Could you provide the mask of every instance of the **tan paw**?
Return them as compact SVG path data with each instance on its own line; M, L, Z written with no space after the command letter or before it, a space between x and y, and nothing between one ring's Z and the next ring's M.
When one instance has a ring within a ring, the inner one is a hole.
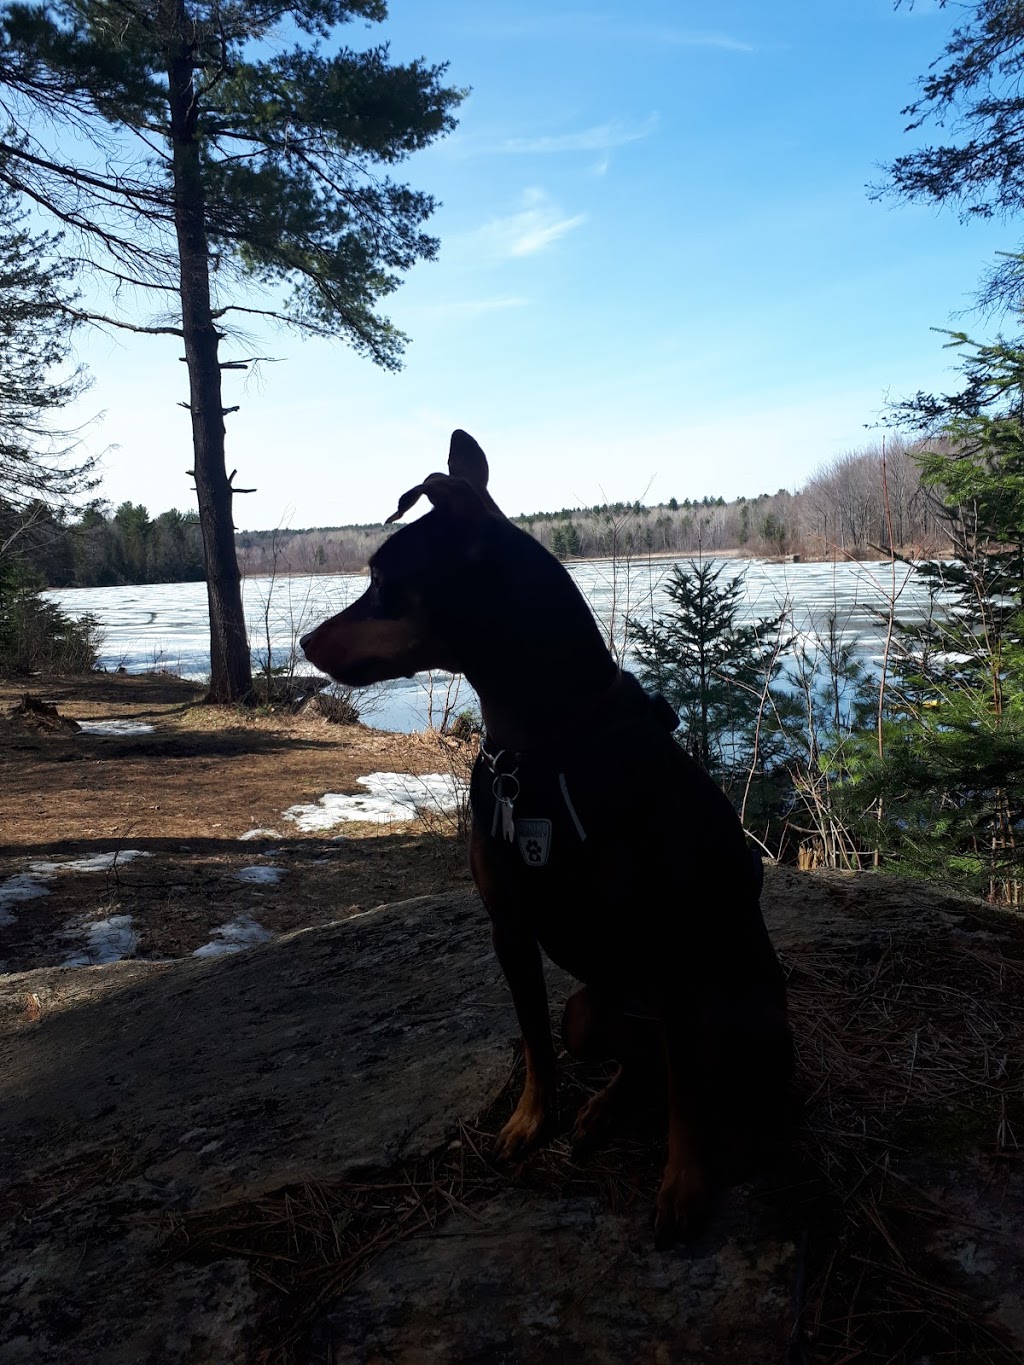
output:
M696 1162L685 1166L675 1166L670 1163L665 1169L656 1202L655 1231L655 1246L660 1249L667 1248L680 1238L697 1235L706 1225L708 1213L709 1195L703 1171Z
M519 1160L546 1142L556 1127L556 1108L553 1102L543 1100L524 1092L514 1113L499 1133L494 1145L493 1154L497 1160L510 1162Z
M573 1132L573 1147L578 1151L585 1151L595 1146L603 1136L609 1126L613 1114L617 1106L617 1097L612 1086L606 1086L591 1097L579 1110Z

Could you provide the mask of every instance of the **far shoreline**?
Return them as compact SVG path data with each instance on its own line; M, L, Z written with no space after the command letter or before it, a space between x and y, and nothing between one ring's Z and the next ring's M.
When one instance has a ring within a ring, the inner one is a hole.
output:
M668 563L707 560L722 560L773 565L847 564L867 564L890 563L890 555L883 553L867 555L841 549L829 554L797 552L772 555L751 553L741 548L734 547L705 551L698 549L676 551L667 550L617 555L604 554L566 556L558 561L568 567L587 564L616 562L623 566L660 562ZM269 571L249 573L242 567L241 577L324 578L355 576L368 572L368 562L357 568L329 568L321 565L315 569L278 567L275 574ZM950 551L923 551L918 547L897 547L892 557L901 562L914 564L947 558ZM127 583L112 586L135 586Z
M750 553L739 546L714 550L656 551L624 555L587 555L567 556L559 561L568 567L604 563L617 563L624 568L649 563L683 563L702 560L720 560L771 565L866 564L889 563L890 556L879 553L870 557L850 551L837 551L827 555L800 551L786 554L764 555ZM357 568L334 568L321 565L314 569L278 565L275 569L255 568L248 570L242 563L240 579L293 578L326 579L361 576L368 571L368 562ZM187 582L203 583L205 578L156 580L126 579L119 582L99 585L46 585L45 592L67 592L163 586ZM894 556L897 561L912 564L945 558L950 551L923 552L917 547L897 547Z

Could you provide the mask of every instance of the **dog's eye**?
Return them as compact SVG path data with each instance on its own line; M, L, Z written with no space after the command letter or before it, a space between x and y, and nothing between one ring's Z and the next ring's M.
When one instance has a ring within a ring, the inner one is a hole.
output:
M403 616L408 609L408 596L402 584L378 580L375 586L378 602L382 611L391 616Z

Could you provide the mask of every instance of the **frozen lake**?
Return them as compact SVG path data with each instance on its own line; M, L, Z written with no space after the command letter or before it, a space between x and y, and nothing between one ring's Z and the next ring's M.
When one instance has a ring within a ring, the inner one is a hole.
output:
M209 655L206 589L204 582L51 591L48 595L74 617L92 613L101 623L100 665L135 672L158 668L198 679L208 675ZM886 611L892 568L887 562L782 564L737 560L726 562L724 578L745 571L745 618L776 616L785 604L790 608L793 631L814 633L835 613L842 638L868 663L879 657L884 632L874 613ZM243 593L255 669L265 667L268 651L275 666L293 659L298 637L321 620L343 608L363 591L366 579L361 575L245 579ZM610 637L621 648L627 614L646 620L666 605L663 583L674 561L663 559L626 564L597 560L567 566ZM409 731L425 727L433 704L435 719L445 699L448 679L444 675L434 681L433 702L425 679L399 680L376 689L364 700L364 719L381 728ZM909 569L897 565L898 613L903 620L921 619L928 600L924 585ZM463 682L456 708L476 705L472 690Z

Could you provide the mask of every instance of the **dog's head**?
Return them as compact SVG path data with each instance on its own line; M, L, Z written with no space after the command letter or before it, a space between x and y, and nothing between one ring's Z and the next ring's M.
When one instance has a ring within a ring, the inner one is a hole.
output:
M301 638L300 645L311 663L344 684L361 686L438 667L458 671L463 667L459 649L468 601L473 595L472 575L490 524L505 520L487 490L489 468L483 450L468 433L456 429L451 438L447 474L434 473L403 495L389 522L399 519L424 495L432 505L432 511L389 538L370 560L370 586L357 601Z

